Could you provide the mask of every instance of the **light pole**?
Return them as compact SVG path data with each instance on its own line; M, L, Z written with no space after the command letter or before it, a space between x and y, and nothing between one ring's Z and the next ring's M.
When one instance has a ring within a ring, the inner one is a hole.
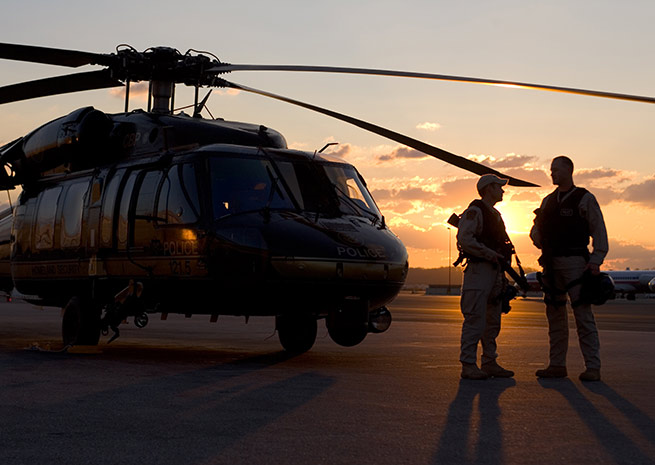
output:
M451 255L451 228L447 227L449 234L449 245L448 266L448 280L447 295L451 295L451 262L452 264Z

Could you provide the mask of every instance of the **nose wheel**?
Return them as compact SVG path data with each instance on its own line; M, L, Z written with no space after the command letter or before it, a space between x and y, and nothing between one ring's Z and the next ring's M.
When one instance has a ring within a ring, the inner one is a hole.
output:
M312 348L316 339L317 331L317 321L314 315L298 314L290 314L286 315L280 315L276 316L276 328L281 345L288 352L298 354L306 352Z
M369 317L366 303L362 301L346 301L338 308L331 311L328 315L326 322L329 335L334 342L345 347L352 347L362 342L365 338L369 330Z

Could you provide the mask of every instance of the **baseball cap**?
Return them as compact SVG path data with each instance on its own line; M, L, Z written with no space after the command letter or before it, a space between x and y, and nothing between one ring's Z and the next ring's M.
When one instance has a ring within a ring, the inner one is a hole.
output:
M502 186L506 185L509 181L506 179L504 179L492 174L486 174L481 176L477 183L477 190L480 191L485 187L489 185L494 183L499 184Z

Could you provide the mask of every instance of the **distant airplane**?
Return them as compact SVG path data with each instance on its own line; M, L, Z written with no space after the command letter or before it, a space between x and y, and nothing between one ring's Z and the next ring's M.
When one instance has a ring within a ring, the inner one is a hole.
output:
M633 270L627 269L620 271L604 271L613 279L615 286L615 293L617 296L624 297L628 300L635 300L636 294L643 293L651 293L655 292L655 270ZM541 291L541 287L537 279L537 272L532 272L525 275L531 290L536 291Z

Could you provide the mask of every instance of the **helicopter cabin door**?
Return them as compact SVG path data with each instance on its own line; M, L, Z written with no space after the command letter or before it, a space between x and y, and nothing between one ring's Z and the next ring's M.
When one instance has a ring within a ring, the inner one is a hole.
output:
M86 245L87 254L89 258L88 276L107 276L107 259L113 255L115 247L114 240L115 233L114 226L114 221L117 199L120 192L121 183L124 178L125 169L119 169L115 171L105 170L95 175L91 183L87 223L88 237Z
M119 243L119 249L126 249L134 264L151 274L161 274L159 269L161 264L158 258L162 253L162 243L161 232L157 227L155 208L158 190L162 180L163 174L162 169L145 169L131 174L129 178L135 180L130 200L126 197L127 190L121 202L121 210L118 233ZM124 212L127 207L127 222L123 224Z

